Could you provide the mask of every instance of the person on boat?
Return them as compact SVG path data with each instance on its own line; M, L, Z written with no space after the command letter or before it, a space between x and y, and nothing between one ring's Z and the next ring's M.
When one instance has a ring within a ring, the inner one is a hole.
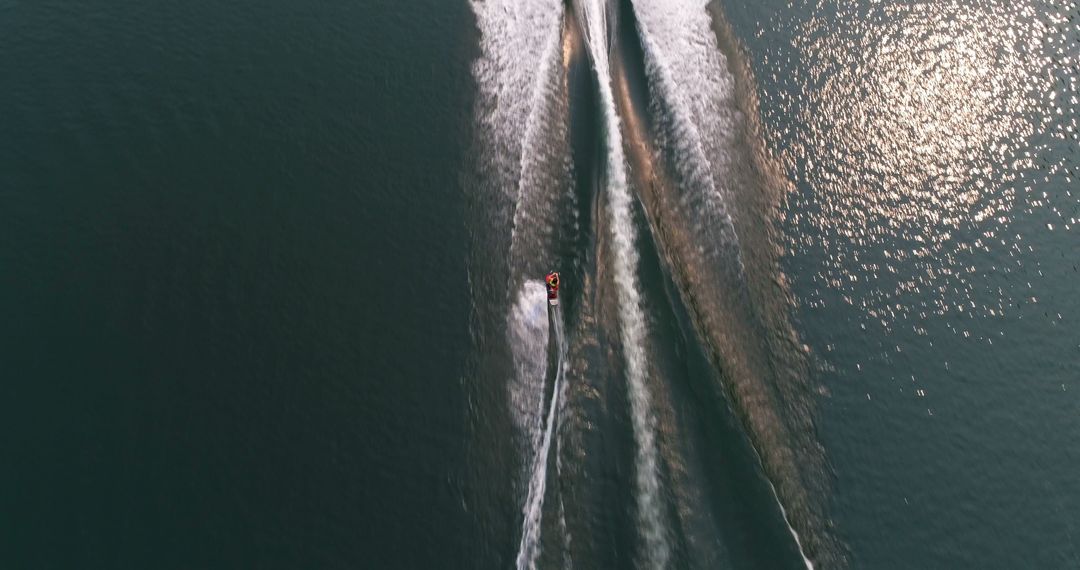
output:
M560 283L560 276L558 272L551 271L545 276L545 282L547 286L548 298L550 305L558 305L558 291Z

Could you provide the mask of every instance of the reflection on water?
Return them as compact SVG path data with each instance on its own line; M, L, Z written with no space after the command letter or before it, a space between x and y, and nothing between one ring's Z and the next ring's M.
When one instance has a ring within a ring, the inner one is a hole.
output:
M913 3L867 2L844 6L820 5L815 15L793 25L792 39L803 76L797 80L804 91L780 108L797 116L802 131L778 135L788 162L813 189L795 197L788 211L795 225L808 224L816 231L802 233L795 249L823 251L826 257L813 279L818 288L840 293L841 302L863 306L868 317L889 326L903 313L920 314L954 312L998 316L1017 300L1006 291L978 301L973 294L980 273L1009 270L1016 260L983 256L984 267L971 258L974 253L1028 251L1027 237L1014 223L1018 212L1047 207L1060 218L1048 223L1052 230L1075 232L1076 214L1069 184L1075 184L1076 155L1062 148L1076 145L1078 35L1074 4L1029 2L956 2ZM824 293L810 305L826 303Z
M724 5L755 33L744 34L760 81L763 121L795 187L783 205L784 268L790 277L800 333L821 365L811 373L822 385L821 433L835 476L836 533L850 547L852 568L1072 568L1080 558L1074 535L1080 496L1072 482L1080 461L1072 443L1080 434L1076 418L1080 380L1080 303L1075 284L1080 271L1080 185L1076 184L1080 163L1080 4L1076 1L995 1L827 0L750 8L732 0Z
M1024 91L1036 89L1042 78L1026 77L1018 52L1001 46L1005 32L972 12L951 15L938 6L914 6L888 18L890 25L871 34L859 34L853 44L835 39L807 46L808 55L815 60L844 61L843 54L854 54L852 64L826 76L821 68L815 69L815 83L823 83L817 94L825 121L818 147L833 146L839 171L823 173L823 179L860 202L851 214L868 222L916 223L933 226L934 238L947 238L948 226L954 226L975 208L977 217L987 217L1007 203L978 204L984 185L970 185L971 180L991 170L992 163L1001 161L1007 143L1029 135L1033 126L1022 113L1027 100ZM881 185L883 193L862 186ZM983 168L970 168L971 163L980 163Z

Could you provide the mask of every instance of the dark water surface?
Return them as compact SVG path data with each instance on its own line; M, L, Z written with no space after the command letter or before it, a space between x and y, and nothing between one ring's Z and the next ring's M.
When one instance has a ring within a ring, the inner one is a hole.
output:
M453 476L462 469L464 399L459 385L468 341L460 167L469 101L469 8L437 2L411 3L407 16L392 2L35 2L0 3L0 109L0 297L2 462L0 476L0 566L11 568L435 567L462 562L471 542Z
M466 2L100 2L0 0L0 472L0 568L508 568L535 550L541 568L692 567L799 568L807 555L821 568L1072 568L1080 566L1080 404L1079 237L1080 10L1074 2L715 2L608 2L541 0ZM565 344L554 362L538 275L552 266L564 269ZM541 475L546 487L527 549L527 493ZM608 37L611 97L599 88L597 37ZM613 181L610 142L621 136L627 183ZM566 374L550 424L556 365ZM537 459L545 427L552 432L551 456ZM621 274L629 234L636 260ZM611 35L589 32L600 17ZM641 337L624 334L639 317ZM619 191L633 198L622 216Z

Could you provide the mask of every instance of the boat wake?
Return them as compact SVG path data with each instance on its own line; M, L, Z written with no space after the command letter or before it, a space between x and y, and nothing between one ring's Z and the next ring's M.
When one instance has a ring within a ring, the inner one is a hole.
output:
M757 112L738 91L749 74L736 71L738 56L703 0L474 0L482 51L472 69L478 86L477 114L481 173L473 203L491 229L476 244L473 278L514 293L477 314L504 314L507 367L490 366L492 378L501 374L517 442L519 530L515 559L517 569L569 565L577 557L645 568L715 566L718 561L747 560L756 565L843 565L826 525L823 452L813 436L812 399L801 386L799 358L776 339L796 339L786 319L786 298L775 273L768 231L771 213L757 194L773 186L751 123ZM581 289L549 313L539 274L558 267ZM708 407L706 415L732 414L747 443L731 442L718 421L684 418L686 406ZM745 533L758 533L786 544L777 555L746 550ZM756 501L774 522L742 521L733 501ZM728 470L713 452L718 438L735 450L747 468ZM633 501L626 520L609 503L585 504L581 499L590 491L609 498ZM685 358L685 341L708 363L701 371L671 365ZM580 430L623 430L628 438L588 438ZM569 488L575 502L547 501L554 488ZM499 355L498 341L480 340L477 351ZM684 341L673 340L657 326L676 326ZM593 543L570 546L569 534L590 536ZM609 476L626 495L588 477ZM716 400L688 401L688 395L714 392ZM560 543L563 557L544 553ZM561 426L571 426L565 450ZM574 343L563 337L565 326L573 331ZM718 469L728 478L714 483ZM611 461L610 471L594 462ZM659 270L662 280L644 275ZM691 504L699 496L710 504Z
M560 307L551 307L549 320L556 347L555 370L555 381L543 426L535 432L541 436L535 440L527 495L523 510L524 517L520 542L516 559L517 570L535 569L540 549L541 521L547 485L552 443L557 423L557 413L564 388L566 346ZM545 296L540 296L540 310L547 306ZM542 294L544 289L537 283L529 281L528 286L539 285Z
M646 380L648 369L644 344L646 333L637 276L639 263L632 209L633 205L627 182L625 158L619 118L610 81L611 74L609 64L610 38L608 5L600 0L585 0L576 4L578 15L596 74L601 105L606 162L604 171L613 247L612 266L617 289L619 327L629 387L632 425L637 445L635 472L637 491L637 514L645 544L644 552L649 568L666 568L670 559L670 549L661 496L655 422L651 409L651 398Z

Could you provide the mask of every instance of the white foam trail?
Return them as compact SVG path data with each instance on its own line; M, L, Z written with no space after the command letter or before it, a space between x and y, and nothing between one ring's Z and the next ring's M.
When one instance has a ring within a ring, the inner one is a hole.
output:
M799 535L791 524L788 514L782 503L779 499L779 494L770 479L769 484L772 490L774 496L781 511L782 516L787 527L795 542L801 557L807 570L815 570L815 566L812 561L805 553L803 545Z
M474 0L470 2L481 33L480 44L481 53L471 68L479 90L478 120L485 136L490 137L485 149L486 159L495 165L499 177L498 186L508 193L508 198L515 200L524 160L529 159L523 152L531 125L535 125L535 119L529 121L545 94L545 59L550 60L553 39L557 50L562 14L562 2L558 0Z
M510 206L511 284L529 272L528 267L546 258L557 211L549 202L551 189L563 186L569 166L565 145L545 144L548 138L561 139L566 132L562 125L559 71L563 0L470 0L480 33L480 55L471 67L479 90L477 109L478 130L485 136L483 162L493 178L496 208ZM541 519L554 421L562 389L562 342L559 338L560 359L551 403L545 414L544 397L545 378L548 373L548 313L545 288L541 282L525 280L508 314L507 332L515 369L508 383L510 406L524 450L523 474L529 480L524 509L525 518L517 561L518 568L535 568L540 545ZM561 321L556 314L554 331L561 336Z
M606 170L614 254L613 267L618 299L618 311L623 352L626 362L631 408L631 419L637 443L636 474L638 518L645 543L646 562L652 568L665 568L670 563L670 549L664 518L659 479L655 421L651 411L651 399L645 377L647 369L644 346L646 331L636 273L639 262L632 211L632 200L627 186L626 169L618 116L612 91L608 55L609 47L606 7L600 0L585 0L576 4L580 8L579 16L598 80L606 139L607 166Z
M555 224L553 217L555 211L551 209L533 210L528 198L532 192L550 193L557 183L544 168L551 160L551 154L565 151L563 147L549 148L542 144L545 129L551 127L550 107L557 95L556 91L560 83L551 79L560 60L561 26L555 26L549 32L545 42L545 48L540 57L532 98L522 137L521 155L519 161L518 192L511 231L511 243L518 245L517 227L529 227L533 231L549 231ZM557 12L561 19L561 3Z
M633 7L647 56L662 73L662 93L683 115L678 129L703 150L700 156L711 166L717 189L729 199L730 190L724 184L725 174L733 159L731 148L737 144L735 137L743 118L735 102L735 81L718 46L707 6L710 0L634 0ZM691 127L692 132L682 130Z
M681 88L672 70L672 64L652 34L646 21L638 17L637 22L638 32L643 48L646 71L651 80L650 86L669 107L663 118L670 122L673 132L666 142L675 146L676 167L685 185L682 204L689 209L696 209L698 204L704 204L716 218L695 216L706 223L699 225L709 232L718 231L722 234L709 241L710 245L731 245L737 242L734 227L725 202L731 197L718 194L701 130L695 120L695 105L693 101L703 99L702 94ZM727 153L720 155L720 162L727 163Z
M559 521L559 528L564 540L563 570L572 570L573 566L570 554L570 546L572 539L566 520L566 511L563 496L560 492L558 505ZM562 385L562 392L560 396L560 408L558 412L560 417L564 417L567 403L567 384L565 380ZM557 440L557 451L563 447L563 421L559 421L555 436ZM562 453L556 451L556 475L561 481L562 473ZM560 353L564 359L568 350L561 343L565 342L564 336L560 333ZM559 315L561 322L561 309Z
M509 396L513 419L523 440L522 444L535 451L539 445L542 434L544 380L547 368L548 331L546 289L540 281L527 281L523 285L508 316L507 329L514 367L514 373L508 384Z
M732 190L723 184L729 177L732 154L729 149L737 143L735 137L742 117L734 102L734 78L726 67L723 55L718 48L707 8L708 0L634 0L633 5L651 87L670 107L668 111L674 135L667 143L676 145L677 168L694 194L683 196L683 203L703 201L715 217L697 216L705 223L697 230L706 234L719 230L721 241L701 239L714 247L725 247L734 252L740 273L744 270L741 257L738 253L738 239L726 202L733 199ZM772 481L768 480L786 525L796 544L805 566L810 570L814 568L793 525Z
M558 351L556 376L551 399L548 410L546 424L541 443L534 456L527 498L523 510L524 517L522 534L516 561L517 570L535 569L540 549L541 521L547 478L547 468L549 460L552 437L555 430L556 418L562 387L564 374L565 346L562 329L562 318L557 306L553 310L552 320Z

